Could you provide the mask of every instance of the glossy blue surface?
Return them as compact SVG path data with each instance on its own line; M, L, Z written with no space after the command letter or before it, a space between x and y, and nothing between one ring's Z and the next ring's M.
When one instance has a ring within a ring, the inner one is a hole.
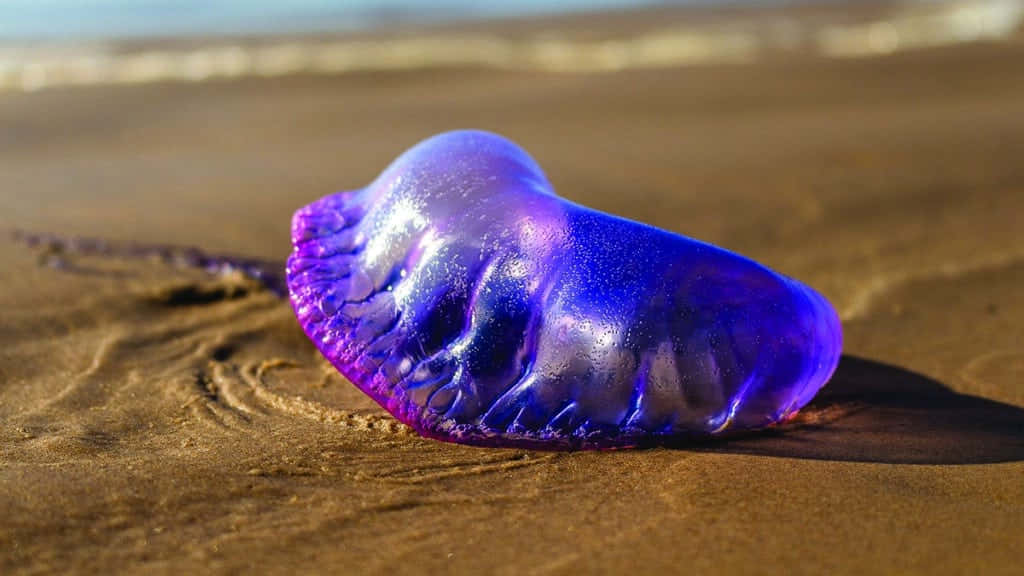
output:
M323 354L349 379L405 423L427 436L462 443L566 448L619 447L670 437L717 435L727 431L762 428L788 418L808 402L832 375L841 351L841 327L832 306L815 291L743 257L708 244L576 205L556 196L536 163L512 142L490 133L467 131L437 135L406 152L365 189L331 195L299 210L293 218L293 252L286 271L291 300L301 325Z

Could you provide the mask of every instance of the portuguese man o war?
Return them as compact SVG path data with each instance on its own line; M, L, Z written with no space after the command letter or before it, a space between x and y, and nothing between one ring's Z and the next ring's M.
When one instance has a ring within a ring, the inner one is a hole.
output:
M832 376L841 353L841 326L830 303L812 289L744 257L706 243L583 207L558 197L537 164L513 142L488 132L462 131L436 135L405 152L366 188L333 194L296 211L292 224L293 251L287 263L286 284L300 326L328 360L367 395L423 436L465 444L563 449L628 447L678 437L704 437L771 426L794 416Z

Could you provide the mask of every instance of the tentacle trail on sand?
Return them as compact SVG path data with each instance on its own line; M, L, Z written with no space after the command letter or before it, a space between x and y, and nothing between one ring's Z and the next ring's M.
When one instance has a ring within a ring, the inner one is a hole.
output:
M63 255L90 256L129 260L156 260L174 268L202 270L214 276L240 274L259 283L279 297L283 297L288 293L284 277L285 262L209 253L198 248L163 244L120 243L94 238L65 236L47 233L37 233L14 229L10 234L11 238L19 243L48 252L50 256L48 263L55 268L66 269L72 267Z

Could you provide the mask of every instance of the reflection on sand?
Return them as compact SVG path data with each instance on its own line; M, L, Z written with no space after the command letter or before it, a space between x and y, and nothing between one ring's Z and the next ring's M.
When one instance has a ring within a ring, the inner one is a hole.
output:
M624 38L586 38L546 32L522 38L468 31L360 39L235 42L212 41L186 47L162 49L134 49L103 43L80 46L41 46L0 48L0 91L28 91L57 86L186 82L245 77L273 77L292 74L342 74L347 72L462 67L572 73L593 73L635 69L676 67L702 64L751 62L767 54L797 52L832 57L862 57L958 43L1005 39L1016 33L1024 16L1023 0L956 0L938 3L896 5L868 21L852 21L840 11L824 19L796 15L759 18L738 14L702 23L688 22L665 28L660 25Z

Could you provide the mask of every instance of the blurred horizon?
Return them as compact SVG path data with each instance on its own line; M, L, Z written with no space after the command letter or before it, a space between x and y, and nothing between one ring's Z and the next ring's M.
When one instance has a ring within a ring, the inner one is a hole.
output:
M125 39L156 37L224 36L357 31L397 24L438 23L635 7L649 5L714 3L716 0L677 0L672 2L649 0L515 0L487 5L471 0L441 0L437 3L418 0L300 0L279 3L272 0L183 0L176 2L165 0L0 0L0 40Z
M416 18L417 1L391 0L385 7L408 6L408 12L367 12L371 0L337 2L335 17L313 18L317 26L300 24L330 3L323 0L301 0L286 7L256 0L244 11L236 0L214 0L214 8L185 10L181 6L197 8L199 0L175 4L161 0L95 0L53 18L44 35L31 36L33 16L23 12L21 25L6 16L14 6L27 6L30 0L0 0L0 91L33 91L49 87L166 82L198 82L216 78L274 77L292 74L340 74L362 71L462 68L541 71L551 73L604 73L625 70L717 64L742 64L780 56L813 55L829 58L863 58L964 43L1014 41L1024 38L1024 0L768 0L652 2L641 0L560 0L550 5L537 0L515 0L500 11L468 11L446 18L440 9ZM668 7L634 17L618 12L610 18L582 16L552 21L548 15L597 13L645 6ZM38 0L33 12L39 20L71 0ZM139 10L118 13L108 25L103 23L104 14L130 4ZM526 26L507 25L509 17L524 17ZM431 25L459 22L457 27L430 29ZM468 0L447 0L450 9ZM10 39L17 28L25 39ZM165 11L178 16L159 17ZM366 30L367 35L346 34Z
M182 0L175 2L167 0L0 0L0 41L111 40L157 38L300 34L370 30L391 25L461 22L663 6L773 5L797 3L789 0L510 0L485 5L471 0L442 0L435 2L419 0L294 0L285 3L268 0ZM802 0L799 4L865 4L872 0ZM911 0L907 3L930 3L938 0Z

